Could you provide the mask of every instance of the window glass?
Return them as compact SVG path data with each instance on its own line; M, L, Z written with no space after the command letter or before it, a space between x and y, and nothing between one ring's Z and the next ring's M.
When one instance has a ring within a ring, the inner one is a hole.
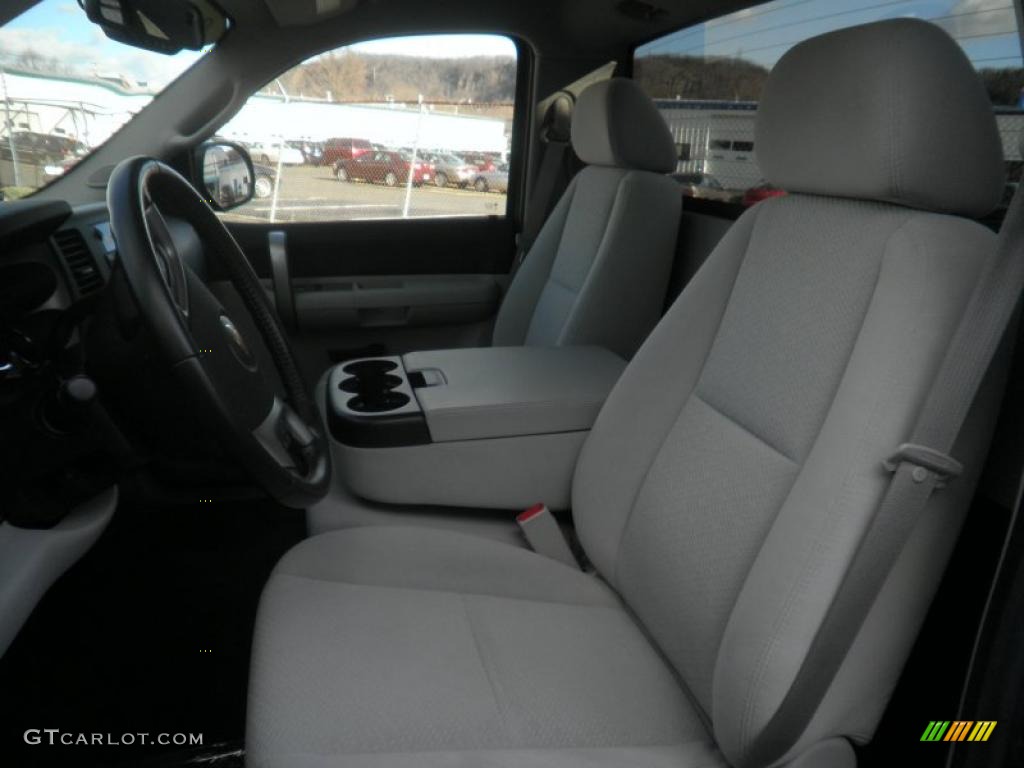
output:
M43 0L0 27L0 97L3 111L0 117L0 191L6 199L23 197L55 180L103 143L200 57L203 53L184 50L172 56L136 48L108 39L74 0Z
M224 215L232 220L278 222L505 215L516 71L516 47L507 37L487 35L438 35L385 39L351 45L309 59L264 86L219 133L248 147L256 167L255 199Z
M1007 202L1021 175L1021 141L1024 137L1024 74L1015 11L1010 0L775 0L664 36L635 50L634 76L656 102L681 149L677 176L687 194L749 205L782 192L767 185L759 172L754 141L754 123L760 94L770 69L789 48L803 40L836 29L888 18L911 16L928 20L944 28L961 46L978 71L988 91L997 118L1008 169Z

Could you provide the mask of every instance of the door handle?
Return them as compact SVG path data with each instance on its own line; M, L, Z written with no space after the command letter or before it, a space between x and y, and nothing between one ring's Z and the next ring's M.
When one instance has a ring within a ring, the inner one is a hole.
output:
M274 299L279 318L286 328L293 330L297 330L297 319L294 290L291 278L286 233L282 230L273 230L268 233L268 243Z

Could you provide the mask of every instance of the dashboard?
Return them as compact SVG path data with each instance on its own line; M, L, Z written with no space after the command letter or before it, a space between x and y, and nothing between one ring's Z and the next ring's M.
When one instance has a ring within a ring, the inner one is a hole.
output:
M139 427L140 415L154 410L172 423L185 423L174 410L175 393L159 386L170 387L166 370L155 358L148 335L131 319L138 316L137 305L125 285L105 204L73 207L65 202L29 200L0 203L0 501L0 657L50 585L96 543L115 514L125 477L151 462L152 433L167 443L171 432L161 424L149 433ZM204 281L207 275L204 253L196 233L184 220L163 216L179 258Z
M123 379L140 376L144 356L124 345L116 326L133 313L133 302L117 289L117 249L105 204L73 207L63 202L26 200L0 203L0 435L0 472L6 492L0 496L0 520L27 528L47 528L57 523L71 508L115 482L121 453L121 466L132 461L130 449L97 394L97 382L112 369L120 369ZM167 227L182 260L203 279L206 271L201 245L193 229L181 219L167 218Z
M50 339L51 323L63 312L96 294L108 283L116 258L116 249L104 205L93 205L74 212L65 202L0 203L0 389L8 392L11 384L38 367Z
M81 330L113 278L117 254L103 204L74 209L64 202L25 201L0 203L0 436L0 476L4 481L0 499L0 552L4 553L0 587L0 656L52 583L95 544L113 517L118 498L116 464L98 447L110 442L97 415L96 385L85 373Z
M0 316L7 323L42 309L59 309L93 294L107 283L116 252L104 205L87 206L76 212L65 202L24 202L0 203Z
M89 455L89 442L74 438L76 407L88 405L94 393L83 373L78 327L110 280L117 253L103 204L73 210L67 203L24 201L0 204L0 432L5 436L0 449L0 473L6 475L5 492L0 507L0 519L32 527L52 526L71 506L110 481L105 472L86 483L78 476L80 460Z

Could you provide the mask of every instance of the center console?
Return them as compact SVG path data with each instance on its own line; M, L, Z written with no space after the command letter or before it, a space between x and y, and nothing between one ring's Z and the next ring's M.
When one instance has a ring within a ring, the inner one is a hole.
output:
M350 490L368 500L394 504L421 504L479 508L515 509L541 501L553 508L567 508L572 475L578 452L606 397L626 363L611 352L597 347L493 347L418 352L400 356L355 360L335 366L326 376L325 413L336 453L336 470Z

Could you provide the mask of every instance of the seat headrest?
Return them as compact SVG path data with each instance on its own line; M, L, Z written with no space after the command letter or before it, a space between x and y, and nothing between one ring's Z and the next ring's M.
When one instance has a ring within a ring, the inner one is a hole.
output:
M767 181L788 191L890 202L931 211L980 217L994 209L1002 195L1005 173L1001 143L991 105L980 79L957 44L939 26L913 19L894 19L839 30L808 40L792 48L778 62L767 80L758 110L755 143L761 171Z
M571 127L571 143L578 157L587 164L668 173L675 169L677 160L675 144L665 121L651 100L633 79L613 78L590 86L580 94L573 115Z

